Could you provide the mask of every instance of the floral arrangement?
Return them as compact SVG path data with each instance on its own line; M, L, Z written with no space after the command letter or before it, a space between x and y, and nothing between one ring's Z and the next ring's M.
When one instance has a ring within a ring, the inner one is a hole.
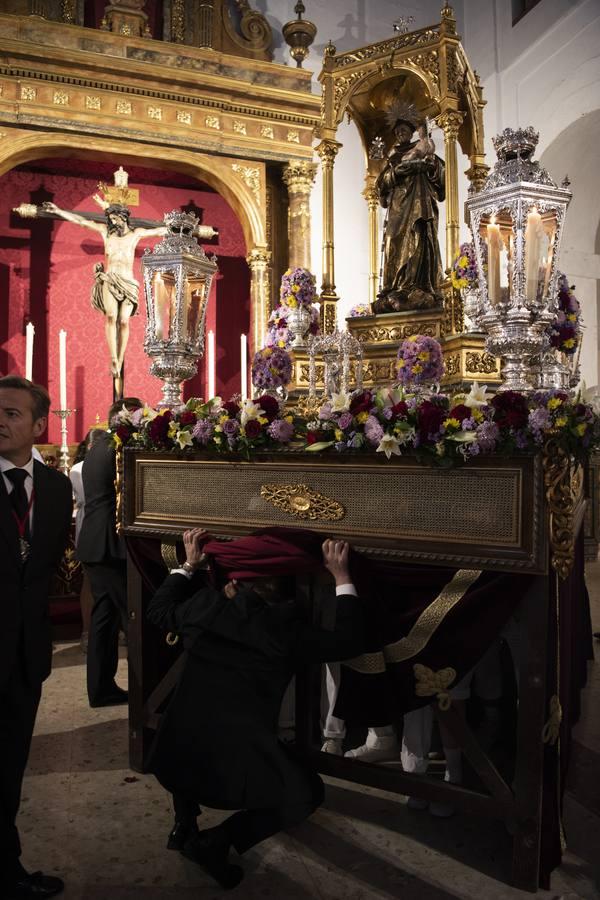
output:
M359 303L352 306L349 311L348 317L363 317L372 315L371 305L367 303Z
M471 242L461 244L458 253L453 262L450 272L451 283L455 289L459 290L467 288L476 287L478 283L478 272L474 244ZM483 248L485 254L487 248L484 243Z
M600 420L589 405L558 391L539 392L530 397L511 391L500 392L490 398L486 396L486 388L474 383L469 394L450 397L439 393L423 400L397 387L335 395L321 407L316 420L298 425L299 433L304 433L307 450L316 451L332 448L339 452L367 450L385 454L388 459L393 455L410 454L435 465L452 466L479 455L495 453L508 455L540 449L551 436L569 453L580 457L600 443Z
M280 300L283 305L293 309L299 306L309 306L314 302L316 294L316 285L315 278L309 270L299 267L287 270L282 277L280 291Z
M403 341L398 350L396 366L397 377L400 384L407 386L440 381L444 371L442 350L438 341L433 338L422 335L412 335Z
M580 304L574 294L574 286L569 286L566 275L560 273L558 283L557 314L548 332L551 346L559 351L569 355L574 355L579 347L582 329Z
M174 411L169 409L155 410L146 406L133 412L124 409L120 412L112 430L113 440L117 446L123 445L147 449L179 450L204 448L217 452L239 452L248 455L251 450L262 448L281 448L287 446L294 436L295 430L293 417L285 415L277 399L268 394L254 399L241 401L236 397L225 403L218 396L207 402L192 398L182 410Z
M486 388L474 383L469 393L452 396L437 394L423 400L397 386L336 394L322 406L313 421L286 415L277 398L267 395L243 401L235 397L225 403L218 397L206 402L192 398L181 411L142 409L133 412L123 409L110 428L115 446L168 450L205 449L216 453L235 452L249 456L254 450L300 448L315 452L331 449L340 453L361 452L383 453L388 459L395 455L411 455L426 463L451 467L480 455L499 454L505 455L539 451L548 439L552 439L567 453L581 459L589 452L600 447L600 418L589 403L556 390L541 391L529 396L510 391L497 392L493 397L486 396Z
M285 349L278 347L264 347L255 354L252 365L252 382L257 390L269 390L284 386L290 382L292 374L292 361L290 355Z
M265 343L265 347L278 347L284 349L288 349L291 344L293 337L288 328L287 315L289 308L283 305L279 305L271 314L269 318ZM310 322L308 333L314 335L319 334L319 311L315 305L310 307Z

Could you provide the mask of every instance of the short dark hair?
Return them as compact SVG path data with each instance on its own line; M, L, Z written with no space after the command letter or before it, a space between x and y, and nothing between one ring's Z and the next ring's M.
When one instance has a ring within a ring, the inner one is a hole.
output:
M114 417L125 407L127 410L132 411L143 407L143 401L136 397L124 397L114 402L109 409L108 416L108 424L110 425Z
M48 391L41 385L35 384L23 377L15 375L8 375L0 378L0 388L13 389L27 391L32 399L32 409L34 421L41 418L47 418L50 410L50 397Z

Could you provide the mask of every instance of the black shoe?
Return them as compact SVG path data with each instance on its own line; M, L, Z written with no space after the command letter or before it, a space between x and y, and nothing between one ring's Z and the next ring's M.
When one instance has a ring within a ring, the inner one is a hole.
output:
M119 688L115 688L108 693L90 701L90 707L94 708L121 705L128 703L128 692Z
M167 849L174 850L182 852L185 843L188 839L192 839L200 834L195 820L191 821L187 820L176 820L173 827L168 837L167 845Z
M34 872L34 873L22 876L15 882L11 885L6 886L2 895L3 900L34 900L42 898L48 898L56 895L63 891L64 887L64 882L58 877L44 875L40 872Z
M182 850L182 855L201 866L220 886L226 889L233 889L240 883L244 876L243 869L228 862L230 843L225 830L221 825L217 827L201 831L186 841Z

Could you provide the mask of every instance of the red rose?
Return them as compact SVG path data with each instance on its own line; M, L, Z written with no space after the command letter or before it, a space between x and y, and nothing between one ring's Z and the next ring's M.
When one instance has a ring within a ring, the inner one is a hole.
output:
M179 423L182 428L188 425L195 425L197 421L197 417L195 413L191 411L185 410L180 414L179 419Z
M163 444L166 442L171 414L168 412L163 415L156 416L150 423L148 427L148 432L152 442L156 444Z
M132 433L131 428L121 423L116 429L115 434L118 436L122 443L127 443Z
M406 418L408 414L408 407L406 401L400 401L391 407L391 417L390 421L394 421L399 418Z
M235 402L230 400L223 405L224 410L227 412L230 418L236 418L240 410L240 406Z
M371 392L366 390L352 398L349 409L350 412L355 416L364 411L369 412L373 405L373 400Z
M261 426L257 419L251 419L246 423L245 428L246 437L249 439L254 439L258 437L261 433Z
M497 393L490 402L494 409L494 420L500 428L514 428L516 429L524 427L528 421L529 412L527 400L522 394L514 391L505 391Z
M256 400L256 404L261 407L265 416L270 423L279 415L279 403L275 398L267 394L268 395L263 395Z
M449 418L453 418L458 420L461 423L466 419L472 418L472 409L463 404L459 404L451 409L449 413Z
M446 411L440 406L430 400L424 400L418 408L417 419L418 423L420 440L423 441L431 440L440 430L442 421L447 415Z
M318 437L317 433L310 431L308 433L307 431L306 442L310 445L316 443L318 439Z

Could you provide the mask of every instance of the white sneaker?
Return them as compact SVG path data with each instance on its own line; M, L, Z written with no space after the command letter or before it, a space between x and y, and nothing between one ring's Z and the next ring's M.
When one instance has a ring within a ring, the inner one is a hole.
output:
M372 762L376 761L398 759L400 750L397 742L395 738L384 739L380 738L375 745L364 744L345 753L344 757L366 762Z
M422 798L414 796L409 796L407 800L407 808L414 810L424 810L428 808L430 802Z
M332 755L341 756L343 755L342 744L342 739L334 738L326 738L321 748L321 752L330 754Z

